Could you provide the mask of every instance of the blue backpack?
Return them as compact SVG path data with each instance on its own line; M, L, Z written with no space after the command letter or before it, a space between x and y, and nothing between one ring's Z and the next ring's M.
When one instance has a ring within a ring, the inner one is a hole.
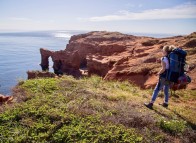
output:
M183 50L180 48L174 48L176 49L172 50L168 56L169 62L169 68L166 79L172 82L177 83L178 83L178 81L179 77L183 76L185 71L184 69L186 62L186 58L187 52Z

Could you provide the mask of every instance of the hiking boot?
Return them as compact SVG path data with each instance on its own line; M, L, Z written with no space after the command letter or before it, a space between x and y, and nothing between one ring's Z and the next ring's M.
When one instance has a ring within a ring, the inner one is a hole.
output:
M150 109L153 109L153 103L144 103L145 106Z
M168 104L166 103L160 103L158 104L166 108L168 107Z

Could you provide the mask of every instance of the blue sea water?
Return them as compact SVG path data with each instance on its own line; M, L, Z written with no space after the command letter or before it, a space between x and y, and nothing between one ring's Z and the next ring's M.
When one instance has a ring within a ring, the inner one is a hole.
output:
M40 31L36 32L28 32L0 33L0 94L8 95L11 94L11 89L16 85L19 80L23 80L27 78L27 76L26 72L29 70L41 70L40 64L41 60L41 57L39 49L42 48L46 48L52 50L61 50L65 49L66 45L68 42L71 36L77 34L82 33L82 31Z
M41 48L47 48L47 49L56 51L57 50L61 50L65 49L67 43L72 35L80 34L81 33L85 33L85 31L38 31L36 32L15 32L9 33L11 32L4 33L0 32L0 94L8 95L11 94L11 89L16 85L19 80L24 80L28 77L27 76L26 72L29 70L41 70L41 68L39 64L41 61L41 56L39 50ZM155 35L147 34L143 34L144 37L145 36L161 37L172 36L170 35L160 35L162 34ZM141 36L142 34L140 33L128 33L131 34ZM50 66L52 66L52 62L50 60ZM52 67L50 70L52 71Z

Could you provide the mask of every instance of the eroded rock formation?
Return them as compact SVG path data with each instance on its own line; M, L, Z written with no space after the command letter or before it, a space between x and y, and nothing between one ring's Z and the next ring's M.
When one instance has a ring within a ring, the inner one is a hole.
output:
M27 71L28 79L41 78L52 77L50 78L55 77L55 74L47 71L46 71Z
M13 96L5 96L1 94L0 95L0 105L3 103L9 103L13 100Z
M180 47L184 49L188 52L187 61L190 66L190 75L192 79L192 83L187 87L192 89L196 89L196 82L195 84L196 76L195 67L196 59L195 38L196 40L195 32L187 36L178 36L166 38L138 37L136 36L128 35L116 32L108 32L103 31L99 32L92 32L84 34L76 35L72 36L65 50L57 51L51 51L44 49L40 49L41 54L42 58L41 65L43 70L48 69L48 59L51 55L52 60L54 63L53 67L56 74L65 73L77 77L81 76L80 68L86 68L89 75L93 74L97 74L101 76L106 80L118 80L122 81L127 80L143 88L149 88L154 87L158 79L156 75L160 68L160 58L162 55L161 50L164 45L174 45Z
M58 74L62 74L65 73L69 75L73 75L75 77L80 77L81 75L81 73L79 69L80 67L81 59L80 61L80 56L77 50L71 52L66 50L56 51L50 51L46 49L41 48L40 50L41 56L41 66L43 71L47 71L49 68L49 57L51 57L53 62L53 65L54 73L58 75Z
M40 64L42 68L43 71L44 69L44 71L49 69L49 60L48 60L52 53L52 52L46 49L41 48L40 50L41 58L41 64Z

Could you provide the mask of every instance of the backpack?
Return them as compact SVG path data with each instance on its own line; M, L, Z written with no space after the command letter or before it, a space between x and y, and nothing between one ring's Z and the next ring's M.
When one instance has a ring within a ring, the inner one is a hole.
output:
M185 70L184 69L186 62L186 58L187 52L183 50L180 48L175 48L175 49L171 51L168 55L169 65L169 70L168 70L166 79L171 82L178 83L178 79L185 74Z

